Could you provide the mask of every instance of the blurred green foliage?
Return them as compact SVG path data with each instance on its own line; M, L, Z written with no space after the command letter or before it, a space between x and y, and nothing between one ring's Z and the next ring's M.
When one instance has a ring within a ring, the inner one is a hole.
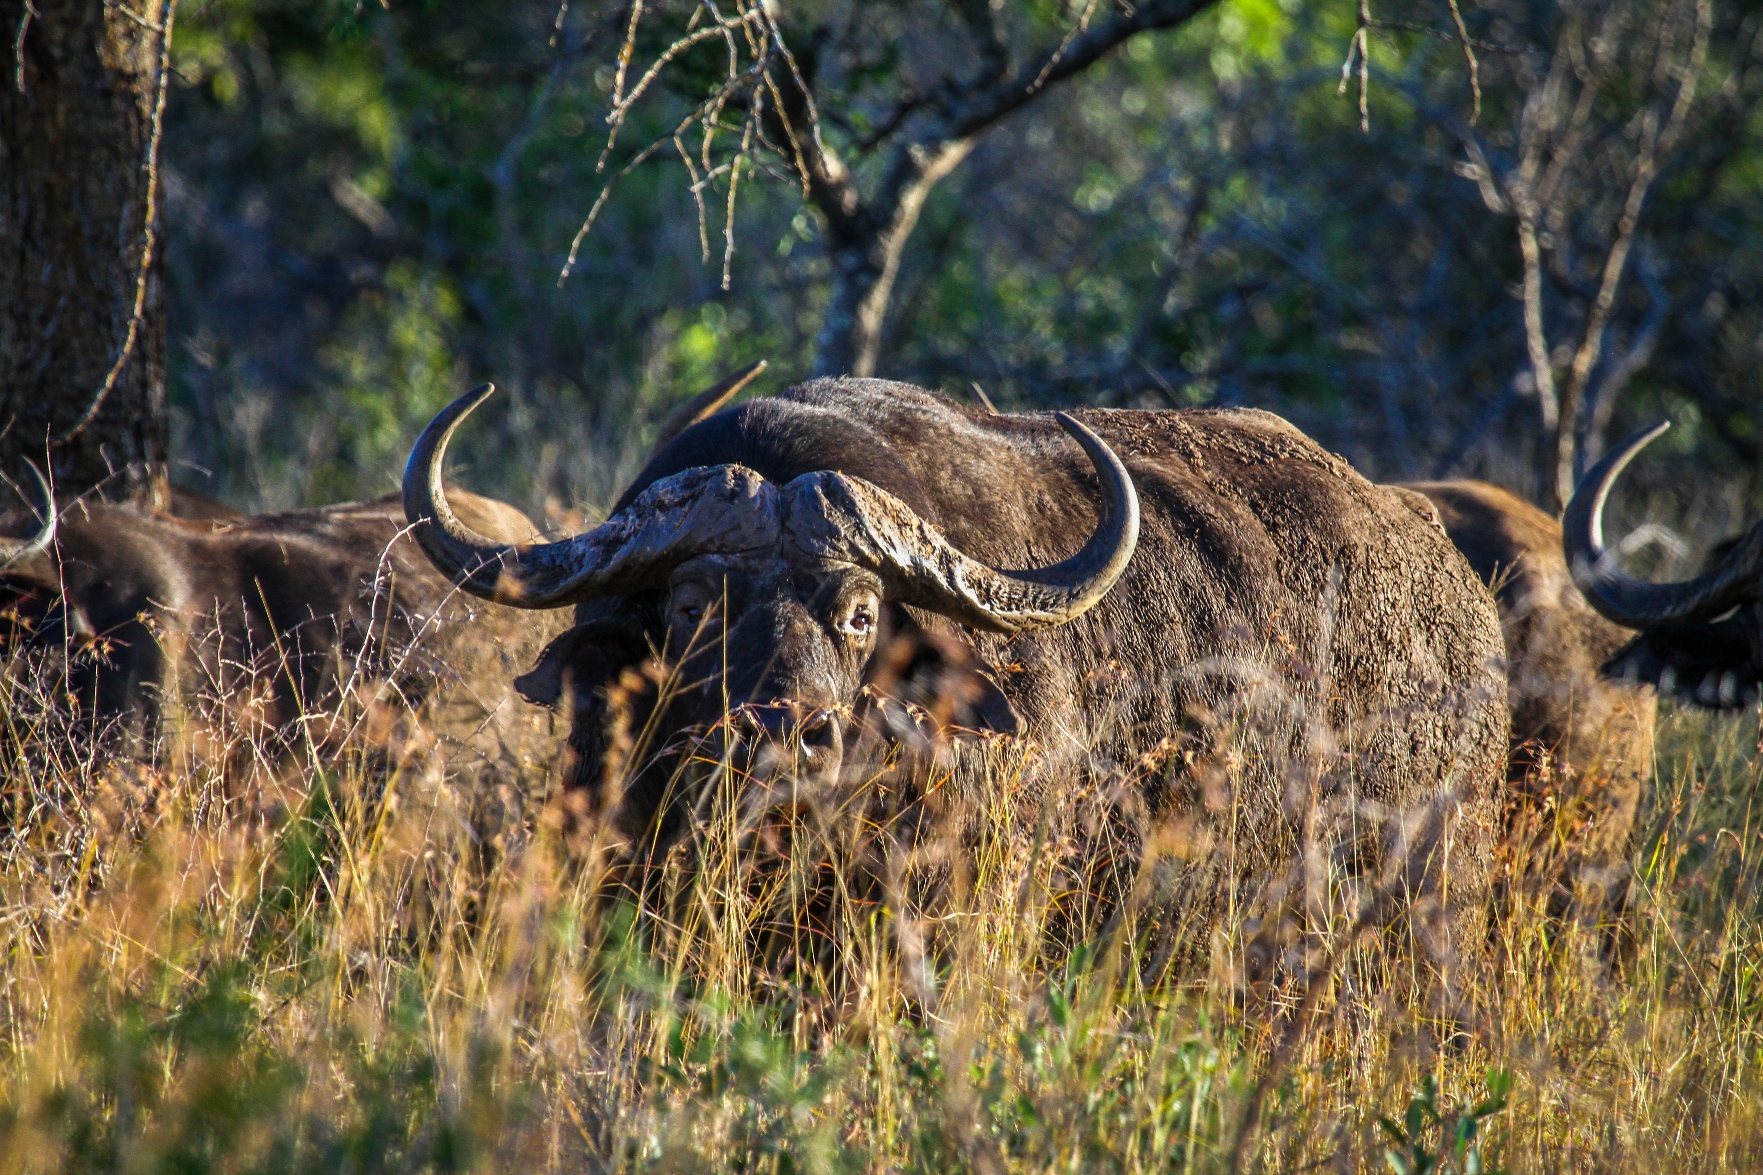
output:
M666 150L615 185L569 281L556 281L571 240L608 176L677 120L721 58L693 49L635 109L603 171L598 170L626 5L434 0L420 4L211 0L180 16L166 162L173 403L191 485L258 507L388 490L409 441L436 406L484 378L508 393L463 445L467 481L530 506L599 506L614 496L671 403L755 357L773 360L759 395L807 373L829 282L822 230L782 157L741 185L730 290L721 288L723 178L706 184L704 236L686 168ZM1281 0L1228 0L1174 33L1146 36L1002 124L932 196L900 267L879 372L962 394L976 380L1001 404L1252 405L1279 411L1377 477L1482 475L1536 496L1545 440L1526 381L1516 235L1469 177L1459 137L1472 101L1461 47L1414 31L1373 32L1367 132L1360 131L1356 82L1338 92L1357 7ZM1639 474L1639 488L1660 487L1733 525L1763 497L1763 199L1763 12L1753 0L1715 4L1710 56L1685 141L1656 184L1613 316L1607 364L1659 320L1649 361L1627 382L1591 444L1668 413L1687 426ZM1568 225L1575 239L1549 274L1545 310L1556 337L1577 330L1621 201L1648 75L1604 91ZM1490 0L1461 9L1479 53L1480 139L1502 159L1516 151L1528 101L1572 12L1542 0ZM822 115L828 140L848 151L886 112L881 97L965 51L949 5L904 3L863 10L890 29L839 83L849 105ZM805 46L848 11L832 1L782 5L785 29ZM1385 0L1376 19L1442 31L1452 26L1443 0ZM679 29L690 6L657 5L636 46L632 76ZM1010 7L1024 28L1055 34L1071 18L1053 3Z

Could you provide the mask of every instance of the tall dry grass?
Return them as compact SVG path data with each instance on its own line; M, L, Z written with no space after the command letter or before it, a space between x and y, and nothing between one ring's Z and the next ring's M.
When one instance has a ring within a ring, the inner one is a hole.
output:
M1753 801L1762 768L1756 721L1673 711L1662 721L1656 789L1635 847L1632 904L1612 962L1605 928L1552 921L1520 886L1499 912L1488 961L1465 979L1477 1016L1458 1039L1420 1010L1391 955L1349 941L1310 1015L1294 1017L1291 991L1256 1001L1233 978L1240 924L1217 927L1203 968L1162 966L1158 938L1181 913L1146 904L1077 918L1070 848L1083 848L1082 797L1024 809L1018 756L997 748L959 838L892 835L869 791L801 805L790 828L771 827L732 774L710 769L688 850L669 855L639 902L608 836L547 797L559 731L483 679L455 681L400 726L327 716L338 738L219 749L175 724L153 753L117 758L91 739L16 720L3 749L9 827L0 850L0 1165L9 1170L217 1171L592 1170L812 1171L1641 1170L1749 1169L1763 1162L1763 905ZM39 676L8 677L6 713L52 722Z

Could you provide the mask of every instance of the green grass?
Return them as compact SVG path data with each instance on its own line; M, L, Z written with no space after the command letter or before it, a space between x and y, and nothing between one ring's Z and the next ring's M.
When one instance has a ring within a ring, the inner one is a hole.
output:
M760 870L735 797L709 803L695 871L673 873L671 896L644 912L609 895L605 838L545 801L543 764L556 754L556 732L540 721L364 746L309 748L288 765L184 748L153 769L84 758L52 740L9 752L10 832L0 870L0 1169L49 1171L925 1171L1632 1171L1744 1170L1763 1165L1763 901L1753 799L1759 780L1757 721L1673 712L1662 718L1656 792L1644 813L1625 962L1605 965L1594 932L1555 925L1514 901L1487 963L1465 978L1479 1011L1466 1041L1441 1045L1440 1025L1412 1011L1399 975L1362 983L1388 961L1345 960L1308 1017L1291 1017L1292 992L1244 1000L1229 979L1233 926L1218 928L1209 971L1157 969L1132 918L1057 955L1044 946L1063 899L1050 823L1019 829L1002 802L964 856L906 864L943 879L936 902L914 903L896 872L872 901L855 885L820 910L831 952L780 964L777 932L811 892L799 868Z

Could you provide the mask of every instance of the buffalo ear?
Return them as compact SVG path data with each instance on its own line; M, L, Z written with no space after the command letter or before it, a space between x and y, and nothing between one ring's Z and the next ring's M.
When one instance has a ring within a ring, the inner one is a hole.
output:
M1656 685L1660 692L1698 706L1717 709L1743 708L1755 703L1763 686L1758 667L1752 663L1751 643L1743 621L1738 615L1713 622L1678 622L1659 624L1640 633L1606 662L1602 670L1607 677Z
M967 676L966 687L969 691L968 706L969 721L960 725L967 728L1008 736L1019 734L1020 720L1016 712L994 679L995 670L981 662L977 662Z
M616 681L624 668L641 663L648 655L648 647L640 629L625 620L596 620L574 626L551 641L542 652L533 669L515 679L515 688L527 701L553 709L559 705L568 690L581 694L590 692L602 683Z
M906 624L875 659L867 686L871 693L909 704L924 713L940 733L1017 735L1021 720L997 683L997 671L983 661L965 641L947 633Z

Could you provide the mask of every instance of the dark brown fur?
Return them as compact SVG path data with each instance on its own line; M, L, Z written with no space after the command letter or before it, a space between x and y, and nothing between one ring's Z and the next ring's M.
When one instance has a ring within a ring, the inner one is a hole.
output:
M1408 485L1431 502L1452 541L1496 596L1505 637L1512 722L1510 827L1531 849L1568 862L1564 884L1613 898L1626 891L1628 860L1638 802L1652 773L1656 699L1651 687L1606 679L1600 669L1634 634L1597 614L1573 584L1562 550L1562 527L1557 520L1509 492L1484 482L1466 480Z
M398 496L272 515L245 516L193 495L199 518L177 518L99 502L74 504L63 511L53 556L0 571L0 586L13 621L9 634L16 651L47 654L66 671L65 692L94 723L147 737L174 690L198 708L255 706L256 720L273 729L333 704L340 680L348 674L420 693L433 672L404 654L425 626L448 625L491 606L461 597L409 540ZM538 537L526 516L500 502L456 491L454 506L486 531L519 542ZM33 515L15 511L0 527L14 537L37 529Z
M213 523L233 522L247 517L244 513L218 500L203 494L174 486L170 492L168 515L190 521L201 521Z
M1310 849L1357 881L1432 893L1448 828L1452 893L1468 909L1484 894L1507 727L1501 637L1492 602L1442 533L1277 417L1258 411L1075 411L1128 465L1144 514L1136 556L1107 598L1070 624L1009 636L966 629L892 604L886 627L893 634L940 632L958 639L929 660L943 673L967 674L973 721L1017 730L1045 748L1043 767L1024 799L1114 778L1127 782L1152 821L1234 829L1240 847L1184 868L1273 902L1268 880ZM694 425L657 454L620 500L620 509L656 480L696 466L738 462L780 485L803 473L831 469L863 478L899 498L967 554L1003 569L1045 566L1070 556L1097 525L1096 476L1088 460L1048 415L984 415L912 385L843 378L809 383ZM667 592L591 601L521 688L537 700L575 699L573 783L597 787L608 746L606 698L667 643ZM855 674L873 676L881 658L845 666L817 616L817 580L843 572L802 567L793 600L758 599L735 607L725 644L732 701L850 704ZM1224 796L1196 779L1195 754L1235 763ZM708 696L666 716L661 732L714 718ZM641 821L654 818L659 795L626 795ZM1318 900L1300 884L1284 901Z

